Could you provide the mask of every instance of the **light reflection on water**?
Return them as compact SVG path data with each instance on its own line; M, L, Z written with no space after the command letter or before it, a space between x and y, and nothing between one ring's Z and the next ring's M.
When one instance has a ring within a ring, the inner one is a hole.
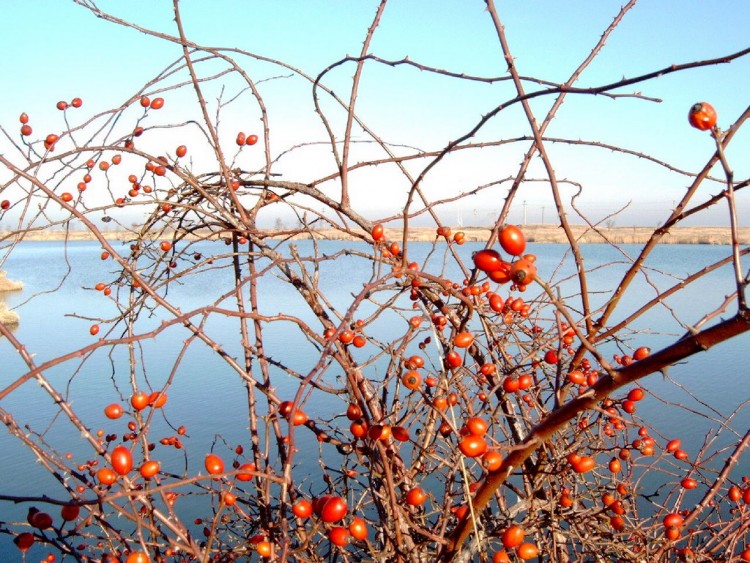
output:
M25 290L2 295L5 302L20 313L22 322L14 334L38 364L92 343L88 328L94 322L101 323L101 336L123 336L117 332L108 333L108 321L120 313L113 303L92 288L99 281L112 281L112 263L99 260L100 248L96 242L32 242L17 247L4 266L10 278L24 281ZM138 387L160 388L167 381L184 346L188 350L177 366L164 415L155 417L152 436L171 435L181 423L189 429L187 443L192 467L198 467L204 454L219 437L229 444L249 444L246 388L236 373L201 341L186 341L191 334L178 324L136 346ZM129 358L124 347L114 351L102 349L51 368L44 374L64 396L72 398L72 406L89 429L125 434L126 417L115 422L105 419L101 409L110 402L125 401L130 395ZM668 375L724 416L730 416L747 398L748 363L742 359L749 342L745 335L672 368ZM47 431L46 439L62 451L71 451L78 462L91 458L90 450L81 440L77 430L57 416L50 397L30 381L1 402L1 407L38 432ZM43 491L58 496L63 493L32 455L5 432L0 435L1 494L36 495ZM679 435L691 457L704 442L709 421L694 416L686 425L685 412L649 397L639 405L639 414L667 438ZM184 313L210 303L231 308L231 299L221 302L220 297L234 285L230 269L213 269L170 287L168 296ZM333 304L344 309L373 273L350 256L342 256L320 265L321 288ZM266 348L272 357L305 375L319 358L295 328L280 322L265 325ZM700 280L684 294L669 300L669 305L686 320L694 322L733 290L728 268ZM687 274L728 254L728 246L675 246L657 248L649 263L660 271ZM583 245L593 304L601 303L617 283L626 265L597 268L624 257L605 245ZM258 283L262 314L294 313L318 331L319 326L294 290L270 274ZM635 322L633 327L644 332L641 343L656 349L683 332L668 308L659 308ZM575 272L570 256L561 261L567 246L531 244L543 279L561 280ZM232 358L243 364L241 336L235 320L212 314L204 328ZM306 430L296 432L298 476L309 475L313 489L318 468L319 445ZM647 379L644 386L658 396L710 413L680 388L656 375ZM4 387L28 369L4 338L0 343L0 387ZM345 410L343 399L318 392L306 408L310 416L329 420ZM654 290L643 280L623 301L621 319L637 304L654 296ZM297 379L273 369L273 384L279 397L291 399L297 391ZM161 447L157 450L165 468L179 474L184 471L183 452ZM3 520L23 519L27 506L3 504ZM139 330L155 329L169 314L159 311L139 322ZM410 259L421 262L432 247L424 242L410 246ZM318 243L328 256L353 244L330 241ZM730 424L741 434L750 424L746 408ZM648 282L667 287L676 281L652 270ZM387 322L372 327L371 337L387 339L391 333ZM341 387L340 372L334 369L324 375L325 384ZM434 254L425 270L440 270L440 252ZM565 284L561 293L577 302L573 285ZM466 258L481 246L468 244L459 249ZM208 255L214 247L203 242L194 249ZM457 268L449 269L446 275L461 280ZM297 242L303 256L310 242ZM5 536L0 543L0 557L9 540ZM371 376L378 379L384 375L373 368ZM746 462L737 472L750 473ZM726 444L732 437L729 433L719 441ZM399 316L391 315L392 322L403 322ZM638 247L625 247L633 256ZM688 492L688 500L700 491Z

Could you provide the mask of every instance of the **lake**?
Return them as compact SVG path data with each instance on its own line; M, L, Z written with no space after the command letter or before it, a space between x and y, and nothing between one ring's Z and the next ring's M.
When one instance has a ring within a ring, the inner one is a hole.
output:
M26 242L15 248L2 266L11 279L24 281L25 289L0 297L21 315L21 323L14 334L38 364L88 345L109 331L107 321L119 313L115 303L93 289L95 283L113 281L113 262L100 260L101 247L95 242ZM171 435L182 423L187 427L186 450L195 468L213 443L248 444L246 389L238 376L201 342L189 342L184 357L179 359L190 333L178 324L139 344L135 357L139 387L159 388L174 374L165 415L155 417L152 436ZM727 429L711 448L716 451L750 428L747 352L750 340L747 334L671 368L669 376L676 384L655 374L642 383L652 394L639 404L638 415L650 422L664 439L679 435L692 460L718 419L732 417ZM46 371L46 376L70 402L88 428L124 434L124 419L110 422L102 412L107 403L125 402L131 393L128 355L124 351L101 349L90 355L72 359ZM687 330L674 319L695 323L733 290L730 268L722 268L692 285L684 292L636 321L631 328L643 333L637 344L657 349ZM35 431L60 452L70 452L78 463L91 458L90 448L36 383L28 382L0 402L0 406ZM615 320L623 318L635 307L655 294L653 287L666 288L678 281L671 274L683 276L730 254L727 246L669 245L658 248L648 261L648 279L641 279L623 300ZM65 492L18 441L4 432L0 436L0 495L63 496ZM185 312L209 303L232 306L221 297L232 288L232 270L213 268L170 287L168 297ZM582 245L594 302L602 303L639 247L623 245L622 252L605 245ZM344 309L373 272L351 255L320 264L320 286L332 303ZM305 375L318 359L307 341L283 323L268 325L266 347L272 356ZM318 329L311 315L302 313L300 297L276 277L265 276L259 286L263 313L285 312L298 314ZM568 278L575 270L563 244L532 244L542 279L556 281ZM216 315L209 318L204 329L233 357L241 358L240 336L234 320ZM317 442L299 431L296 475L311 475L311 488L315 489L314 477L319 471ZM26 372L26 367L6 339L0 339L0 389ZM412 243L409 258L421 262L429 255L427 270L461 280L455 267L441 274L442 250L427 243ZM343 398L319 393L305 406L309 416L330 418L346 409ZM185 452L163 447L159 456L165 469L184 470ZM292 399L298 381L276 370L273 381L279 397ZM0 504L0 521L23 520L29 504ZM158 328L169 313L157 309L139 320L140 331ZM331 256L345 248L357 248L357 243L319 241L320 252ZM191 250L205 256L227 252L223 244L203 242ZM7 535L0 535L0 561L18 554ZM396 315L372 328L371 337L388 338L388 322L404 322ZM466 259L483 245L471 243L457 248ZM341 374L332 369L321 381L335 386ZM309 254L311 241L296 241L301 255ZM563 297L576 293L570 282L561 284ZM91 337L89 328L95 321L101 325L99 337ZM701 413L686 420L681 404ZM736 474L750 474L746 460ZM538 293L532 288L524 298L528 301ZM280 242L279 251L289 254L289 248ZM206 507L193 506L196 515Z

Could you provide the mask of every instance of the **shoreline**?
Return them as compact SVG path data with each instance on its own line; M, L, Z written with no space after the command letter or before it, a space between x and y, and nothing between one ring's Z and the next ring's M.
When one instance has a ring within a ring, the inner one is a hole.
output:
M644 244L654 232L654 227L603 227L595 231L583 225L571 225L571 231L579 243ZM730 231L728 227L700 227L676 227L667 232L661 239L661 244L701 244L724 245L731 244ZM526 225L521 227L529 243L568 243L565 234L558 225ZM72 241L95 240L89 231L67 231L46 229L26 232L23 241ZM463 231L467 242L482 242L488 239L490 229L486 227L453 228L453 232ZM436 239L435 227L411 227L408 240L416 242L430 242ZM339 240L357 240L356 238L331 228L314 230L320 239ZM128 231L102 231L104 238L108 240L131 240L135 238L135 234ZM400 241L402 237L401 229L385 227L385 235L388 240ZM750 244L750 226L738 229L739 244ZM15 241L14 231L0 231L0 241ZM302 234L291 237L295 239L307 239L310 235ZM161 233L154 238L170 238L169 233ZM281 232L277 238L286 238Z

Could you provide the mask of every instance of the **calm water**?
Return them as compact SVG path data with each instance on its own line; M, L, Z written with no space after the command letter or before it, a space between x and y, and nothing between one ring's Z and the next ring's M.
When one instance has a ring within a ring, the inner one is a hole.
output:
M91 288L99 281L112 281L111 263L99 260L100 246L92 242L33 242L18 247L2 266L10 278L24 281L25 290L2 297L21 314L21 324L14 334L39 363L94 342L87 329L94 322L100 322L103 336L109 328L105 321L117 315L116 305ZM679 387L656 375L645 381L645 387L672 404L683 403L703 414L685 423L685 411L650 397L640 404L638 413L667 438L680 435L689 454L700 449L712 418L729 417L748 399L750 369L745 358L750 338L745 335L673 368L669 375L680 383ZM246 392L238 376L200 342L192 342L177 368L165 416L156 419L153 436L172 435L177 425L186 424L190 438L186 441L192 462L197 464L214 440L224 440L231 445L248 442ZM128 359L123 350L100 350L89 357L72 359L46 372L47 378L65 395L71 396L74 409L90 429L123 434L124 421L108 421L101 411L106 404L125 400L130 394ZM675 322L675 315L694 323L732 291L730 270L723 269L698 282L687 291L638 321L633 328L645 332L641 342L655 349L686 331ZM35 383L28 383L1 402L0 406L36 432L45 432L45 438L60 451L71 451L78 462L90 458L90 451L72 426L58 416L48 396ZM728 255L728 246L673 246L660 247L651 257L648 281L643 280L623 299L621 319L638 303L655 295L651 283L664 289L676 282L663 272L685 275ZM4 432L0 434L0 494L62 496L65 492L17 441ZM190 333L178 325L145 342L137 350L139 386L160 387L167 380ZM213 269L170 288L169 297L185 311L210 303L231 308L231 299L223 303L221 295L232 287L231 270ZM333 303L344 308L373 272L351 257L343 256L321 266L321 286ZM584 245L594 302L601 302L614 287L625 266L626 256L604 245ZM303 374L319 359L289 326L278 323L267 328L267 350ZM312 322L312 317L301 313L299 297L273 276L265 276L259 287L263 313L288 312ZM543 278L554 281L565 279L574 269L563 245L532 245ZM240 336L234 322L214 315L205 328L233 357L241 358ZM0 389L27 370L5 340L0 340ZM342 399L320 394L305 407L310 415L329 417L344 410ZM300 442L298 475L319 473L317 442ZM292 398L297 388L297 381L277 371L273 380L279 396ZM0 521L23 519L28 505L0 504ZM175 463L177 473L184 467L183 452L162 447L159 457L165 467ZM748 409L740 409L729 425L741 434L750 426ZM8 537L0 535L0 560L18 556ZM165 313L157 310L150 318L144 313L139 329L157 328ZM432 248L428 243L411 245L410 258L421 262ZM320 242L321 251L329 255L352 243ZM440 272L441 253L432 255L428 271ZM217 251L216 246L204 243L195 249L206 255ZM373 327L372 336L388 337L388 326ZM467 244L459 249L467 257L481 246ZM340 373L333 369L324 378L333 385ZM563 296L574 292L573 285L563 284ZM732 437L728 431L716 444L728 443ZM311 243L299 242L303 256ZM625 247L624 251L634 256L638 247ZM689 396L689 392L701 398L702 405ZM746 462L739 473L750 473ZM394 315L393 322L404 321Z

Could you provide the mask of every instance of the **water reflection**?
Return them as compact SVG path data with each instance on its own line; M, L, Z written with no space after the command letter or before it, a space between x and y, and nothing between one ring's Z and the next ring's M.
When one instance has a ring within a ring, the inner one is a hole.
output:
M159 389L171 378L168 407L155 414L150 427L154 436L169 436L183 423L188 430L183 451L159 445L153 450L164 470L180 476L187 466L200 468L206 451L249 444L248 412L250 399L245 383L212 348L187 336L183 326L175 325L139 343L133 376L141 388ZM24 291L0 292L0 303L21 314L22 322L11 329L39 364L91 344L90 321L98 318L105 336L120 312L115 301L94 290L97 281L112 283L115 295L117 274L110 263L102 260L97 242L38 242L20 246L5 263L11 278L24 281ZM639 406L635 426L645 421L663 441L678 435L693 460L709 435L714 441L713 452L731 446L750 423L743 384L749 374L745 356L748 340L745 336L672 367L668 378L652 377L642 381L648 396ZM73 403L77 414L88 428L119 434L128 431L124 423L107 420L102 409L111 401L126 404L131 391L131 360L124 346L100 349L46 369L45 376ZM634 344L646 343L656 350L686 330L676 317L695 322L697 304L710 308L732 291L732 273L726 267L702 278L631 324ZM90 448L38 385L28 382L2 400L2 408L31 429L43 433L44 440L79 464L92 458ZM616 322L675 281L673 274L686 275L727 255L730 247L677 245L655 250L646 273L621 300ZM59 486L25 446L7 432L0 432L0 476L4 477L0 493L33 496L43 493L60 496ZM373 273L351 256L337 253L352 244L326 240L318 244L321 254L337 258L319 263L320 287L332 305L344 310ZM223 291L234 282L231 269L207 268L170 286L168 298L186 312L210 303L227 306ZM289 323L280 321L264 326L264 342L271 359L305 375L319 358L306 338ZM593 307L602 305L629 264L616 250L604 245L584 245ZM332 468L343 463L335 450L304 431L295 434L295 475L314 493L321 491L319 457ZM576 270L565 245L532 245L542 278L559 284L562 297L574 304L580 290L570 278ZM276 276L265 276L257 282L261 314L291 313L309 324L315 321L296 294ZM215 315L206 317L203 330L220 343L227 358L242 359L244 352L242 336L232 318ZM322 420L341 419L346 407L346 396L318 394L309 402L308 416ZM0 390L29 370L6 340L0 343ZM299 389L299 380L271 366L271 381L277 396L290 400ZM410 257L429 270L441 271L441 259L427 242L410 246ZM641 465L633 464L641 490L653 494L664 483L664 474L650 472L647 457ZM404 320L394 313L368 328L369 337L386 342ZM181 517L189 522L211 510L206 498L196 497L192 504L182 499ZM23 521L27 505L2 505L4 521ZM161 310L139 320L138 331L145 332L159 326ZM329 369L318 382L336 388L343 387L339 370ZM723 462L723 454L701 465L701 471L712 470ZM464 260L481 247L477 242L460 248ZM366 373L377 382L386 372L374 364ZM0 562L15 548L0 540ZM311 242L298 241L300 255L311 254ZM196 246L196 251L208 257L214 250L208 243ZM257 412L267 412L263 395L255 397ZM461 280L456 268L446 268L445 277ZM614 344L603 350L605 357L620 351ZM368 350L353 352L362 363L366 362ZM737 467L737 475L747 474L747 463ZM357 313L365 317L370 312L365 303ZM686 407L699 414L686 421ZM675 475L687 471L688 465L674 467ZM622 251L633 255L638 248L625 246ZM684 493L691 502L701 491ZM279 247L281 254L290 255L289 248ZM641 509L648 510L643 499L638 500ZM657 494L648 502L662 502Z

